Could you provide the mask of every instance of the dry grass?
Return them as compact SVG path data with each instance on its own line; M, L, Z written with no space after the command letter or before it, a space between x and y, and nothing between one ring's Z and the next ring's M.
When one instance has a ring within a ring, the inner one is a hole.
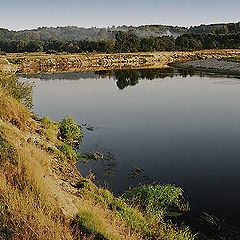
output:
M118 222L116 221L117 219L113 217L111 212L106 210L99 205L94 204L92 201L85 200L83 201L82 201L78 212L77 215L76 221L78 222L79 229L83 229L83 230L93 234L97 237L101 239L103 238L105 239L114 240L129 239L133 239L130 235L126 235L126 232L123 231L120 226Z
M2 228L6 227L6 233L10 239L71 239L71 231L68 224L64 224L63 216L57 202L50 191L48 178L44 176L49 174L50 160L49 156L43 151L32 145L27 142L24 135L16 128L12 128L2 122L0 130L1 137L17 152L17 160L12 161L11 156L3 162L1 163L0 180L0 195ZM11 162L15 162L17 164L11 164Z
M31 124L32 120L30 116L30 113L23 105L13 98L9 96L1 90L0 91L0 117L3 121L7 121L11 123L19 128L23 130L26 130Z
M70 230L67 223L65 227L59 216L54 217L53 213L55 209L46 208L45 204L42 204L40 200L36 200L36 195L30 190L19 191L19 189L7 183L6 179L2 173L0 173L0 185L1 221L1 227L2 233L0 233L3 236L7 239L72 239Z

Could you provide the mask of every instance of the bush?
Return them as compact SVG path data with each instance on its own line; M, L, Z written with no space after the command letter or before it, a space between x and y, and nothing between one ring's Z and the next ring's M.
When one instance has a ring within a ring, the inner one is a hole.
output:
M63 120L60 124L60 128L59 126L61 139L63 141L74 148L76 148L79 144L82 139L83 135L81 129L76 123L73 118L69 117L67 117L63 119Z
M154 217L160 220L166 216L177 216L181 214L179 211L188 210L188 204L183 203L183 196L182 198L183 191L181 188L170 185L143 185L128 191L123 195L125 199L128 199L131 203L140 207L143 211L146 216L150 217Z

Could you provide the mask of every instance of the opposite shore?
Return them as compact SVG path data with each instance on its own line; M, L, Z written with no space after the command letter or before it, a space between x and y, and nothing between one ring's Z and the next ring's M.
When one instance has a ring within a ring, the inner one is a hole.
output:
M240 49L228 49L222 50L219 50L186 51L180 51L136 53L122 53L110 54L92 53L70 54L63 54L27 53L15 53L3 55L0 55L0 72L29 74L46 73L71 72L88 71L114 70L115 69L129 69L162 68L168 68L169 64L196 60L217 59L240 57Z

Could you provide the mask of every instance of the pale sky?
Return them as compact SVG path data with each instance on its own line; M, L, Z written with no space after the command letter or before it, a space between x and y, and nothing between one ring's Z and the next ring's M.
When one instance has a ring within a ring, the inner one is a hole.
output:
M65 26L72 25L82 27L90 27L94 26L101 27L105 27L115 25L134 25L134 26L146 24L159 24L187 26L212 23L231 22L240 22L240 0L203 0L199 1L191 0L106 0L89 0L85 1L79 0L43 0L39 1L33 0L0 0L0 27L12 30L31 29L41 26Z

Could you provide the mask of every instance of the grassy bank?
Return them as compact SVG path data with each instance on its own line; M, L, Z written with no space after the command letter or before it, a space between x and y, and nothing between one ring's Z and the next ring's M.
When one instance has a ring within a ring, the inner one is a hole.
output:
M106 189L98 187L91 182L92 176L84 179L77 170L75 165L77 160L82 157L76 153L76 149L83 136L81 129L72 118L67 117L60 122L53 122L46 117L39 119L29 110L32 106L32 86L21 82L13 75L1 72L0 85L0 239L126 239L195 239L188 227L181 224L177 225L171 223L170 219L173 215L177 216L188 210L188 205L182 197L183 193L180 188L169 185L142 186L125 193L122 197L116 197Z

